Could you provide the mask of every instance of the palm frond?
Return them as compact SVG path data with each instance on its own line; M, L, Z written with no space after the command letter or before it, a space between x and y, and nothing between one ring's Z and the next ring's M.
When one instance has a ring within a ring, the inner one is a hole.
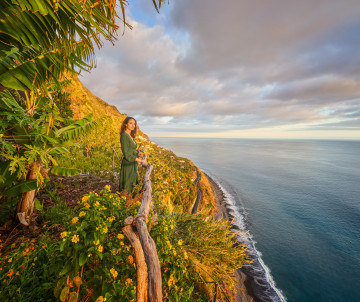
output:
M80 174L82 171L78 169L74 169L61 167L55 166L56 167L52 167L49 172L52 174L59 176L71 176Z
M87 133L92 130L98 125L100 121L92 120L94 115L90 114L66 127L62 128L55 132L55 136L59 137L62 141L64 141L73 140L82 135Z

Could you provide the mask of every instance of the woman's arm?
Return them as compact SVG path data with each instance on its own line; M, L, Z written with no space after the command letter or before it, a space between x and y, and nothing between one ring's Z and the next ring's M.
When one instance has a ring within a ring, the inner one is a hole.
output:
M138 161L136 149L135 151L134 149L133 147L132 149L130 144L133 142L129 141L132 139L130 137L126 137L129 135L123 133L120 138L121 146L122 151L125 159L130 162Z

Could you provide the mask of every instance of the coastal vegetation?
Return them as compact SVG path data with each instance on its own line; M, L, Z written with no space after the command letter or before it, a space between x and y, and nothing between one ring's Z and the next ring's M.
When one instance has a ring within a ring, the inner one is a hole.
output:
M13 0L0 3L0 27L0 82L1 86L0 121L0 156L0 301L136 301L136 271L133 248L123 232L126 217L137 215L142 195L143 181L136 187L134 196L117 191L119 159L112 164L114 149L120 159L119 138L119 126L126 115L118 113L117 109L92 95L73 74L75 70L88 70L94 64L94 47L101 47L101 38L112 40L116 38L116 1L77 1L73 0L57 1L38 0L18 1ZM207 301L214 292L205 282L215 280L227 290L233 289L235 282L234 270L248 262L244 246L236 245L236 239L228 221L215 221L212 216L214 202L205 176L201 178L200 186L203 198L197 215L190 214L196 195L195 179L198 168L188 159L182 158L150 141L140 130L136 138L139 148L148 150L148 161L154 168L151 175L154 205L146 222L155 243L161 269L163 297L169 301ZM120 0L123 25L127 26L123 9L126 2ZM140 179L144 177L144 170L139 167ZM154 2L156 8L162 4Z

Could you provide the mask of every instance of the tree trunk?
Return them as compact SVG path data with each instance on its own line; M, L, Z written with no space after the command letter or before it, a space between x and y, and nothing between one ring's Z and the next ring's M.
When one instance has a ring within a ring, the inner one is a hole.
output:
M137 274L136 297L136 302L147 302L147 287L148 279L147 266L145 260L144 254L138 235L134 232L131 223L123 228L123 232L130 242L130 243L134 249Z
M148 270L148 298L149 302L162 302L162 282L160 265L155 244L148 231L144 217L139 217L136 221L136 228L138 232L140 241L143 249Z
M22 193L21 198L17 205L17 215L20 222L24 225L29 225L34 206L34 202L37 191L37 190L38 189ZM36 179L37 179L37 174L40 170L41 163L39 160L30 165L30 167L29 171L27 175L27 180Z

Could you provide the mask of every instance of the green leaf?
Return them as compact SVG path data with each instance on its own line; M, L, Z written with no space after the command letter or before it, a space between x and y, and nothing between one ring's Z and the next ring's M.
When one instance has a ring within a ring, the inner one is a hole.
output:
M88 254L82 253L81 253L79 257L79 266L82 266L87 262L88 258Z
M69 293L69 287L65 286L62 290L60 296L60 300L63 302L65 301Z
M68 302L76 302L77 300L77 293L75 292L71 292L69 298Z
M80 174L82 171L78 169L74 169L61 167L55 166L57 167L52 167L50 171L49 172L55 175L60 176L70 176Z
M10 161L6 161L4 162L0 162L0 187L6 186L12 183L16 178L16 173L11 173L9 169L10 163Z
M63 241L60 246L60 248L59 248L61 252L63 251L66 243L66 241Z
M59 274L61 276L66 274L71 271L72 267L70 262L67 262L64 267Z
M19 183L6 190L2 193L3 196L10 197L18 195L22 193L34 190L37 188L37 180L35 179L31 180L26 180Z
M41 204L41 202L36 198L35 197L34 203L35 207L38 211L43 212L43 204Z

